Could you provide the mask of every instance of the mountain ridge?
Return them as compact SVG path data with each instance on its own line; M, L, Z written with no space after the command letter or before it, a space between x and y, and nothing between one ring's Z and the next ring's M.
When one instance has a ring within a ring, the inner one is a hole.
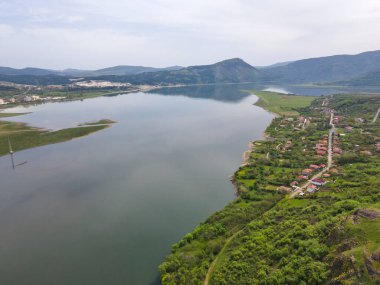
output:
M342 82L343 85L356 85L360 86L365 82L369 82L373 85L380 85L377 81L378 76L370 73L380 72L380 50L375 50L352 55L344 54L304 59L288 62L277 63L266 67L255 67L239 58L227 59L213 64L203 65L195 65L186 67L176 66L161 68L139 66L121 65L94 70L66 69L62 71L37 68L16 69L8 67L0 67L0 80L24 84L33 84L37 81L41 84L64 84L74 78L85 80L106 80L114 82L127 82L133 84L162 85L183 84L241 83L248 82L267 84L298 84L309 83L328 84ZM364 80L360 77L370 76L371 78Z
M346 54L312 58L297 60L283 66L275 66L271 68L266 68L262 70L263 78L267 81L297 83L328 82L347 80L375 71L380 70L380 50L370 51L352 55L348 55Z

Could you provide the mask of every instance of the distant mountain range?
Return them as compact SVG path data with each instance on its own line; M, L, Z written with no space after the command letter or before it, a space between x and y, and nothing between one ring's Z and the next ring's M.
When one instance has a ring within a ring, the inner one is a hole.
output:
M208 65L192 66L176 70L169 70L157 72L146 72L134 75L120 76L102 76L90 79L98 79L114 81L128 82L134 84L199 84L222 83L254 82L259 80L260 73L257 69L240 59L235 58Z
M130 66L124 65L96 70L79 70L75 69L53 70L34 68L15 69L8 67L0 67L0 81L6 81L24 84L63 84L70 83L72 78L85 78L82 80L105 80L117 82L128 82L134 84L149 84L153 85L160 84L200 84L223 83L235 83L250 82L279 84L314 83L340 84L344 85L359 86L368 84L372 86L380 86L380 51L371 51L353 55L338 55L280 63L265 67L254 67L238 58L225 60L214 64L184 67L178 66L163 68L158 68L138 66Z
M316 58L306 59L295 61L282 66L274 66L270 68L261 69L262 75L265 81L295 83L330 82L346 80L350 80L364 75L371 72L380 71L380 51L372 51L358 54L359 55L340 55Z
M119 76L137 74L147 72L153 72L171 70L178 70L184 67L178 66L174 66L163 68L146 67L142 66L137 66L119 65L121 66L116 66L102 69L94 70L67 69L63 70L55 70L35 68L29 67L21 69L17 69L8 67L0 67L0 75L7 75L11 76L18 75L42 76L53 75L64 76L85 77L98 76L117 75Z
M366 74L362 76L351 79L352 80L339 81L331 83L331 85L347 86L360 87L379 87L380 85L380 71L375 71Z

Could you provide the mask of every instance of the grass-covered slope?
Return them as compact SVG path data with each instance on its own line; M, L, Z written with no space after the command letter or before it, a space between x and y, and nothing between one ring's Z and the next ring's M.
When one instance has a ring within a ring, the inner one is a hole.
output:
M380 104L380 97L367 97L344 95L331 98L319 98L314 100L310 106L296 109L303 118L308 118L309 122L299 127L299 116L277 117L267 129L267 135L272 139L255 143L249 159L245 165L239 168L234 177L240 196L225 208L212 216L174 246L172 252L160 266L162 285L187 284L191 285L249 284L380 284L380 158L375 143L380 141L379 122L373 124L371 120ZM343 152L334 154L332 168L325 172L327 183L314 193L293 197L278 190L294 181L307 184L297 177L308 165L326 163L328 157L316 155L313 147L328 134L330 112L333 108L338 118L335 122L339 135L334 136L333 143L335 148L341 148ZM346 126L354 127L347 132Z

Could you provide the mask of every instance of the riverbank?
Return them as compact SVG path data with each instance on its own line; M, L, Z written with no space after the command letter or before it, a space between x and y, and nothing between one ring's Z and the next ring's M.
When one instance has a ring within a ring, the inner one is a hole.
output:
M378 259L372 259L380 250L380 244L374 235L379 234L368 226L380 228L380 219L356 218L355 213L371 208L378 214L380 207L379 187L380 183L380 159L376 149L380 134L379 126L370 123L380 103L379 97L357 97L348 95L314 98L309 107L301 106L296 107L278 100L278 95L267 94L261 94L268 102L281 102L286 108L285 112L273 120L266 132L273 140L259 142L243 166L234 174L234 181L241 195L223 209L213 215L174 246L172 252L160 266L162 284L262 284L320 284L349 281L375 284L379 281L377 268L380 264ZM327 148L323 146L329 135L331 109L335 112L333 119L337 127L337 134L332 139L334 153L332 167L321 179L309 181L305 190L291 198L293 191L297 191L298 185L307 182L315 173L327 166ZM356 130L351 132L344 129L348 124ZM360 219L359 224L351 223L352 219Z
M18 151L35 147L58 143L68 141L77 138L82 137L109 127L115 122L104 119L97 122L92 122L81 126L54 131L53 131L32 127L24 123L6 121L4 120L0 120L0 156L8 154L10 150L9 142L11 145L12 151ZM19 115L23 115L23 113L1 113L1 118L11 117Z

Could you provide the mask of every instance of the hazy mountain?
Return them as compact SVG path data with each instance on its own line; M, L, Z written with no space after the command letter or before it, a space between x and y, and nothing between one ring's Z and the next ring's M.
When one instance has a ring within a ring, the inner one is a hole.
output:
M234 58L209 65L191 66L177 70L156 72L147 72L135 75L127 76L112 76L98 77L107 80L129 82L133 84L195 84L218 83L226 83L249 82L257 81L259 78L259 74L258 70L242 60L237 58Z
M379 71L371 72L359 77L354 78L350 80L343 81L339 81L331 83L333 85L351 86L356 87L380 87L380 69Z
M315 82L331 82L344 80L348 80L352 78L358 77L367 73L380 70L380 51L372 51L354 55L340 55L316 58L306 59L292 62L283 66L277 66L261 69L265 81L294 83Z
M276 67L285 66L293 62L294 61L288 61L284 62L281 62L277 63L267 66L255 66L255 68L260 69L264 69Z
M0 74L0 81L9 82L20 84L33 85L46 85L63 84L67 84L71 83L71 82L68 77L56 75L55 74L43 75L6 75Z
M54 74L57 72L53 70L52 70L36 68L29 67L21 69L17 69L8 67L0 67L0 75L27 75L42 76Z
M54 70L35 68L27 67L29 68L18 69L7 67L0 67L0 75L28 75L35 76L56 75L65 76L84 77L88 77L110 75L128 75L137 74L145 72L154 72L170 70L178 70L184 67L178 66L174 66L163 68L146 67L142 66L135 66L121 65L97 70L90 70L70 69L60 70Z
M301 83L333 83L340 82L346 85L360 84L380 85L378 82L380 69L380 51L372 51L354 55L340 55L307 59L290 62L284 62L265 67L256 68L238 58L226 60L214 64L185 67L176 66L164 68L122 65L96 70L89 70L67 69L62 71L34 68L17 69L6 67L0 67L0 80L18 83L29 84L62 84L70 82L68 78L79 78L127 82L134 84L199 84L252 82L284 84Z
M179 66L175 66L164 68L156 68L152 67L136 66L121 65L119 66L112 67L96 70L88 73L86 76L94 76L113 75L120 76L138 74L146 72L156 72L170 70L177 70L182 68L184 68Z

